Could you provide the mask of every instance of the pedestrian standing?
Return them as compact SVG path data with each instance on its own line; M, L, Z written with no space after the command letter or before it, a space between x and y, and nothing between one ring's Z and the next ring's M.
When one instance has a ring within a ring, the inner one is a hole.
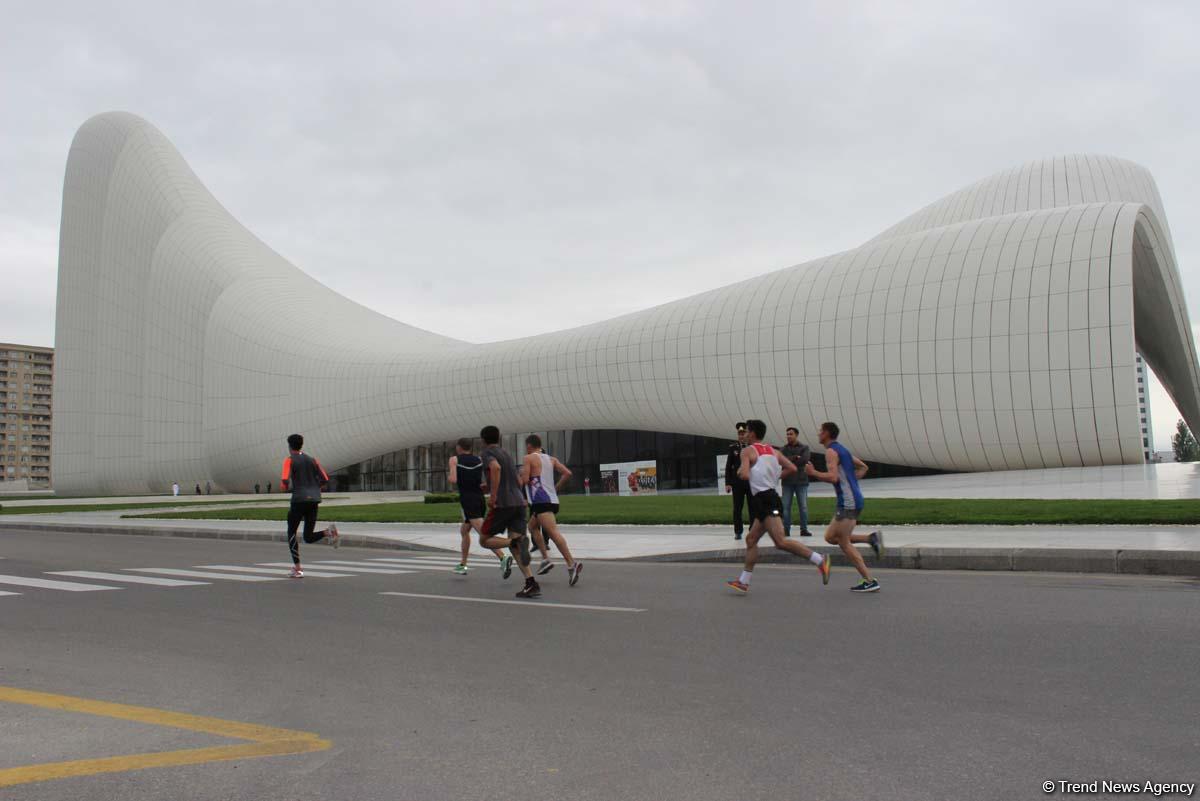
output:
M745 422L738 421L735 426L737 434L737 441L729 446L725 467L725 492L732 495L734 536L734 540L741 540L743 533L743 508L749 493L749 482L738 475L741 465L741 452L745 444L747 434Z
M178 497L180 493L180 487L177 481L172 483L172 489L173 497Z
M808 445L799 441L799 430L795 427L787 427L786 432L786 445L780 450L797 469L796 473L785 475L782 479L783 494L782 498L783 512L782 519L785 536L790 536L792 521L792 503L794 497L799 503L801 537L813 536L807 528L808 518L808 508L807 504L809 483L806 466L811 461L811 449Z

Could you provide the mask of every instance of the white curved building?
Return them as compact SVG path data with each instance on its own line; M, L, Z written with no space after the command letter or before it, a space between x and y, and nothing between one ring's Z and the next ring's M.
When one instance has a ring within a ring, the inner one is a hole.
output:
M131 114L107 112L84 123L71 146L64 187L56 342L54 482L59 493L163 491L176 476L241 491L278 469L287 433L302 431L329 468L352 464L383 452L474 433L487 422L507 431L615 427L727 437L732 420L761 416L777 435L789 423L811 432L826 418L842 424L844 441L868 460L952 470L983 470L1133 463L1143 460L1136 391L1135 350L1144 354L1193 428L1200 427L1200 372L1167 224L1153 180L1144 168L1109 156L1075 155L1028 163L973 184L918 212L856 249L612 320L549 335L483 345L455 341L387 318L330 291L279 256L227 213L159 130ZM524 389L535 377L547 389L531 397Z

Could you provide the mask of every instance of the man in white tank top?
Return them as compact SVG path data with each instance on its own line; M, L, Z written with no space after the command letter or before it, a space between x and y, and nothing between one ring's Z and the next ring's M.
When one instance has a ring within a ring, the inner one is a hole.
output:
M747 446L741 450L741 465L738 471L739 477L749 482L751 527L746 537L746 553L744 567L739 579L727 582L727 586L742 594L748 593L753 570L758 558L758 543L765 530L769 534L776 548L788 551L809 561L817 567L823 584L828 584L830 568L828 559L784 535L782 519L782 503L776 488L781 476L788 476L796 472L796 466L778 450L762 442L766 433L766 424L761 420L747 420Z
M558 529L556 515L559 509L558 490L571 478L572 472L558 460L543 451L540 436L531 433L526 439L526 454L521 469L520 480L525 489L530 508L529 531L544 558L536 574L544 575L554 568L544 541L547 535L554 543L566 561L569 573L569 585L574 586L578 581L583 565L572 557L566 541ZM555 483L555 471L562 477Z

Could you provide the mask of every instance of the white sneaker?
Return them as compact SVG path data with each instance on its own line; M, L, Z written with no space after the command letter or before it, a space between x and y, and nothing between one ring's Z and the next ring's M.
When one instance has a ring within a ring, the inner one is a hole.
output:
M298 579L304 576L302 569L298 566L293 566L289 574L289 578Z
M335 523L330 523L330 524L326 531L326 543L337 550L340 546L340 534Z

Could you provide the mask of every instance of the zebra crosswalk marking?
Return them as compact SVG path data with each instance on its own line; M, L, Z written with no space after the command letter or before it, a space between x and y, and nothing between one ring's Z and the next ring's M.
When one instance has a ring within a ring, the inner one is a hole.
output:
M255 582L284 580L284 577L246 575L167 568L127 568L125 569L134 572L198 578L250 582Z
M385 568L381 566L363 567L327 562L311 562L310 565L316 566L319 571L322 566L328 566L332 569L352 573L369 573L393 575L398 575L415 572L416 571L391 568ZM264 567L290 567L291 563L258 563ZM307 576L308 567L304 568Z
M148 576L136 576L94 571L57 571L48 573L48 575L58 575L71 577L113 581L169 587L194 586L202 586L210 584L208 582L163 578Z
M379 558L375 558L368 561L385 565L390 564L409 566L418 566L427 569L435 568L438 569L446 569L451 568L460 564L459 560L438 561L428 560L406 559L391 558L385 559ZM472 566L478 566L488 563L481 560L474 560L468 564ZM498 565L498 562L491 564Z
M243 573L279 575L280 569L265 567L253 567L229 565L202 565L196 567L200 569L222 570ZM311 571L304 567L304 577L323 578L336 578L353 577L354 574Z
M60 581L56 580L7 575L0 575L0 584L50 589L74 592L82 592L112 590L119 590L124 588L83 583Z

